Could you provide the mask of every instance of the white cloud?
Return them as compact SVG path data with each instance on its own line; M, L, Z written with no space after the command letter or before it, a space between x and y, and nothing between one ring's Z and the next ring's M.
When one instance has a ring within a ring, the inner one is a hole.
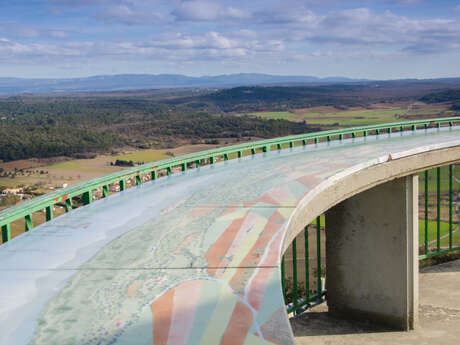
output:
M90 6L91 6L111 5L128 2L125 0L48 0L48 2L54 5L65 6L73 7Z
M36 41L42 38L64 39L69 37L69 32L65 30L53 29L38 29L34 27L17 25L17 24L6 23L4 24L0 24L0 31L9 36L16 38L32 40L32 39Z
M256 70L268 65L296 61L359 60L363 58L385 60L410 58L427 54L457 54L460 50L460 24L458 20L440 18L418 17L415 13L409 17L389 11L382 12L365 8L325 11L316 11L302 0L287 0L277 7L268 6L262 11L255 10L265 7L244 5L242 1L218 0L212 2L208 0L158 0L154 8L151 3L138 0L98 0L80 2L88 5L93 4L99 6L94 10L77 10L86 13L79 23L86 23L88 17L94 20L94 28L85 26L85 33L75 36L75 40L86 35L85 41L70 41L75 23L55 28L6 27L4 23L0 27L0 54L0 59L4 61L23 61L53 65L53 61L70 65L95 61L126 61L133 65L147 60L162 67L170 63L187 65L212 63L217 64L240 64ZM115 28L112 36L102 21L106 22L140 26L148 25L148 28ZM72 1L57 0L53 3L72 5ZM322 0L330 5L340 0ZM321 0L311 0L319 5Z
M180 6L171 13L176 17L177 20L186 21L206 21L229 20L238 20L250 18L250 15L244 11L240 9L232 7L227 7L220 4L216 1L202 0L191 0L182 2Z
M279 28L279 35L288 41L297 42L304 42L318 46L325 45L332 45L344 48L348 47L354 49L368 47L380 48L387 50L424 53L440 51L444 49L456 49L452 43L457 42L460 35L460 25L457 21L450 19L413 19L403 16L397 15L390 11L378 13L366 8L358 8L338 11L332 11L325 14L316 14L306 9L295 12L287 8L284 12L267 11L260 15L261 20L265 25Z
M47 32L48 36L57 39L67 39L69 36L68 32L61 30L48 30Z
M226 35L213 31L200 34L194 34L174 33L158 35L149 40L109 42L64 42L60 44L25 44L4 39L0 40L0 58L13 59L17 61L24 59L31 59L37 61L54 59L61 62L61 58L76 61L83 58L95 59L111 57L115 59L122 58L129 58L133 60L149 58L153 61L207 61L211 60L223 62L227 59L243 59L249 57L264 57L271 58L284 50L284 45L282 41L270 39L266 40L259 40L249 31L238 31Z
M226 35L213 31L201 34L190 34L178 33L159 36L146 43L151 47L166 49L180 53L180 51L187 51L187 54L194 53L198 57L203 54L205 55L208 53L212 56L222 55L223 56L234 56L253 55L279 52L285 49L283 42L279 40L267 39L258 39L256 35L249 31L239 31Z
M115 5L117 6L112 6L105 9L97 15L97 18L101 18L106 22L115 23L119 23L129 25L150 25L153 23L163 20L163 16L150 10L135 11L132 7L125 5Z
M13 56L23 56L32 53L36 52L43 51L42 46L34 44L35 45L27 45L21 44L17 42L12 41L6 38L0 38L0 55L3 59L7 59ZM34 48L37 49L34 52Z
M385 1L389 3L402 4L407 4L409 5L422 3L424 1L422 0L387 0Z
M37 29L29 27L16 27L16 35L17 35L24 38L36 38L40 36L40 32Z
M281 24L298 23L302 23L312 25L317 24L321 20L321 16L316 15L314 12L309 9L302 6L300 7L294 8L290 6L286 7L282 6L277 6L265 10L256 12L254 16L259 22L267 24Z

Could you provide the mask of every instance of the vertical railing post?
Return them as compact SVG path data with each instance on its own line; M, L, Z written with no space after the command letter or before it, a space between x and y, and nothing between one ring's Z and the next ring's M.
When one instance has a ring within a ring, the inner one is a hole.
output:
M167 176L169 176L173 173L172 172L171 166L168 166L166 170L167 170Z
M157 172L156 170L152 170L151 173L151 178L152 180L156 180L157 178Z
M214 164L215 162L215 158L216 157L212 156L210 158L210 164Z
M293 279L293 299L294 311L296 311L298 303L298 289L297 268L297 260L296 243L296 239L295 237L292 243L292 259Z
M251 148L251 154L254 155L256 154L256 149L255 148Z
M124 191L126 188L126 182L123 178L123 180L120 180L119 183L120 191Z
M88 191L83 193L83 204L86 205L90 204L92 201L92 191L90 190Z
M225 161L229 160L229 157L227 153L224 154L224 159Z
M46 221L49 221L53 219L54 215L53 213L54 205L50 205L45 208L46 217Z
M238 151L238 158L242 158L242 151Z
M182 172L185 172L187 169L187 163L185 162L181 164L181 168ZM213 162L213 160L211 164L215 163ZM215 157L210 157L213 158Z
M320 231L321 229L321 225L320 216L318 216L316 220L316 230L317 260L317 300L322 299L322 295L321 297L322 292L321 271L321 235Z
M73 198L69 197L65 200L65 211L66 213L71 211L72 209L72 199Z
M136 184L137 186L142 184L142 179L140 175L136 175Z
M310 294L309 289L310 285L309 268L309 250L308 225L307 225L304 230L304 240L305 260L305 296L307 304L309 302Z
M424 175L425 180L424 183L425 192L424 190L425 201L425 219L424 240L424 250L425 254L428 254L428 220L429 222L428 215L428 204L429 190L428 192L429 185L428 181L429 179L428 170L425 170Z
M436 184L437 206L436 210L437 214L436 225L436 236L437 250L439 253L440 249L440 242L441 240L440 235L440 221L441 203L441 199L440 195L441 189L441 168L437 166L436 171L436 178L437 176Z
M32 230L33 228L32 215L30 214L25 216L25 230L26 232Z
M284 254L281 261L281 277L282 289L283 297L286 298L285 281L285 263Z
M4 224L6 225L2 225L1 229L2 235L2 241L3 243L7 242L11 239L11 235L10 224Z
M452 213L453 201L453 165L449 165L449 250L451 250L453 246L453 217Z
M104 185L102 188L102 197L105 198L109 196L109 190L108 185Z

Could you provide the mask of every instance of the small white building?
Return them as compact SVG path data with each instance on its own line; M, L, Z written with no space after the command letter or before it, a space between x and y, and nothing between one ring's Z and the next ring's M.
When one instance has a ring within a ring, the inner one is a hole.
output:
M6 188L8 189L4 189L1 194L3 196L12 195L16 195L24 193L22 188Z

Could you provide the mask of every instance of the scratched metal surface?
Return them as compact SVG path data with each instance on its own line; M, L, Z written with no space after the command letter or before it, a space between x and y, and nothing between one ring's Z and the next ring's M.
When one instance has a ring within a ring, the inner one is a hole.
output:
M377 164L380 157L415 149L432 150L440 145L460 146L460 129L455 127L450 129L432 130L353 139L267 153L224 162L149 182L78 209L42 225L0 247L0 344L10 345L31 344L61 345L82 344L197 344L294 344L282 297L280 278L280 249L286 225L300 199L329 178L347 169Z

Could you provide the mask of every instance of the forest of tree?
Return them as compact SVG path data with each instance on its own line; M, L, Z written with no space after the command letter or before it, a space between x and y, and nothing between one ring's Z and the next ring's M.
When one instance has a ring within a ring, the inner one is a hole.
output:
M183 90L179 92L153 91L62 95L28 95L4 97L0 98L0 160L7 161L35 157L74 156L91 153L108 152L122 146L137 148L169 148L192 142L217 142L217 139L234 138L245 140L253 138L269 138L320 130L301 122L292 122L285 120L272 120L243 115L255 111L283 111L314 106L333 106L340 110L353 106L366 106L378 102L409 101L420 100L427 103L451 102L454 110L460 109L460 85L449 81L448 87L438 82L392 81L386 82L372 82L329 85L283 87L279 86L255 87L240 87L217 90Z
M48 125L38 126L9 124L11 125L0 125L0 159L6 161L36 157L70 156L77 153L100 151L108 151L111 147L123 143L123 139L111 134L103 133L76 128L69 127L57 127Z
M460 103L460 89L449 89L447 90L430 93L420 98L421 102L432 103L451 102L455 102L456 104Z
M79 153L94 152L108 152L114 148L126 145L139 148L158 148L173 147L185 142L200 139L261 137L266 138L307 132L313 130L302 123L296 123L283 120L268 120L230 115L219 113L212 115L205 111L199 111L186 105L173 106L141 98L117 98L57 97L49 98L12 97L0 99L0 160L7 161L35 157L72 156Z

